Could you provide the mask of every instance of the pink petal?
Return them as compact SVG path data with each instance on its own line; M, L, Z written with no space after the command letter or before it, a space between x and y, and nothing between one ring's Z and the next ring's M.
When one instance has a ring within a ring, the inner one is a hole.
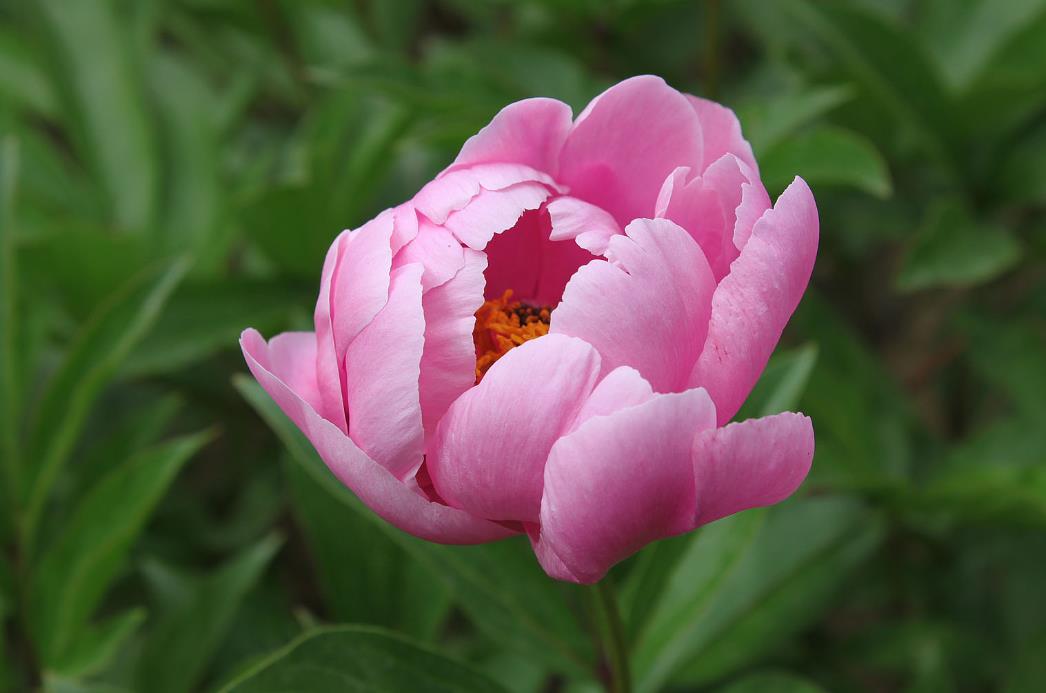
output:
M493 191L483 190L464 208L451 214L444 225L464 244L476 250L483 250L493 237L512 228L526 211L538 209L549 196L549 190L539 183L520 183L501 190Z
M453 212L463 209L482 191L497 191L522 183L540 183L553 189L558 189L556 182L547 174L524 165L512 163L495 163L478 165L445 172L422 188L412 200L415 209L436 224L443 224Z
M696 389L681 393L658 395L644 403L590 419L554 444L546 464L540 515L540 534L534 548L544 568L554 577L585 583L597 582L612 566L652 541L693 529L696 499L691 458L695 435L716 425L714 407L704 390Z
M686 98L699 117L703 137L704 167L714 162L727 153L735 155L751 168L757 178L759 170L750 145L743 137L740 123L733 111L715 102L687 94Z
M310 404L271 371L270 347L257 331L248 329L241 336L241 347L251 372L273 399L309 439L332 472L368 506L384 519L403 530L423 539L444 543L469 544L495 540L513 533L504 527L469 515L459 510L429 501L410 490L385 469L370 459L335 425L318 414Z
M732 243L734 221L733 212L740 200L742 179L735 165L736 180L715 180L722 185L714 185L712 175L698 176L686 182L689 169L678 169L667 179L659 197L657 212L659 217L666 217L688 231L702 249L717 280L726 274L730 263L737 255Z
M621 226L633 219L652 215L658 192L665 178L678 166L698 167L702 160L702 136L700 122L684 96L668 86L658 77L642 76L626 80L610 88L591 102L578 118L563 147L558 180L570 187L571 195L597 205L612 214Z
M771 206L771 200L756 171L742 164L741 168L746 180L742 185L741 201L735 211L735 223L733 237L733 246L739 251L744 248L756 223Z
M461 269L465 262L463 249L457 238L444 227L433 224L424 218L419 225L414 239L404 246L394 258L393 267L399 267L414 263L421 264L424 268L422 279L422 287L425 292L448 281Z
M422 267L414 263L398 269L393 273L387 304L350 344L345 356L346 389L349 413L349 435L368 456L401 480L412 476L422 462L424 439L419 390L420 366L424 343L425 319L422 307L421 277Z
M407 244L417 236L419 229L419 222L416 210L410 201L393 208L394 221L393 232L391 240L391 248L394 256Z
M612 237L607 254L610 262L596 260L579 269L566 286L562 301L552 314L550 332L578 337L593 345L601 354L604 373L624 365L634 367L659 393L682 390L704 342L715 283L701 249L685 231L670 221L638 219L627 226L626 235Z
M268 345L268 359L269 367L274 375L281 380L313 408L318 410L323 405L317 382L316 360L317 342L315 332L287 332L273 336Z
M778 415L736 423L700 434L694 442L693 464L697 494L697 525L704 524L746 509L770 505L784 500L796 490L809 472L814 452L814 433L810 419L800 414L785 412Z
M388 301L390 274L392 261L391 240L394 223L394 215L391 210L386 210L363 226L345 236L342 249L331 280L330 293L335 346L338 355L342 358L350 343L377 314Z
M615 369L600 381L582 407L574 424L572 431L594 416L606 416L622 409L644 403L654 398L654 393L649 383L633 368L623 366Z
M431 432L452 402L475 384L476 352L473 337L475 313L483 303L484 273L487 263L484 254L467 248L464 252L464 266L447 282L424 294L422 301L426 318L423 356L421 361L420 396L425 432Z
M336 268L340 262L343 249L347 241L348 231L344 231L337 237L328 250L322 270L320 289L314 313L317 347L316 363L318 386L322 406L318 409L325 418L347 433L347 415L344 398L342 366L335 347L331 299L331 288Z
M818 243L818 216L813 196L805 182L798 177L778 198L776 205L756 223L750 239L714 293L707 341L689 379L691 387L703 386L708 390L716 404L720 425L730 420L748 395L765 366L787 322L803 295L811 273Z
M554 306L560 301L567 282L579 267L592 259L592 255L571 241L549 241L551 223L547 210L534 210L525 213L511 230L497 235L484 249L488 258L487 283L485 293L488 300L499 297L508 289L512 289L514 298L537 305Z
M570 107L559 101L547 98L531 98L511 104L502 109L486 127L466 141L452 168L485 163L514 162L554 175L558 167L559 154L572 123Z
M574 197L561 196L548 203L547 208L550 215L552 228L550 238L554 241L575 240L578 245L596 255L604 255L611 236L622 234L621 228L610 214L601 208Z
M596 383L600 365L599 356L591 346L579 340L557 335L546 335L511 350L488 371L481 382L456 400L439 423L426 463L436 491L452 506L466 509L474 515L505 521L537 521L540 506L543 469L551 446L570 426Z

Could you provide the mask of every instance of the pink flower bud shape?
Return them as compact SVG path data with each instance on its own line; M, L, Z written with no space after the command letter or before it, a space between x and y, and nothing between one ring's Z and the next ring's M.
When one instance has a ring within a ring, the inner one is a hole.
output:
M613 565L650 543L751 507L775 504L793 493L809 471L815 445L811 421L795 412L728 424L752 389L809 282L818 242L818 214L809 187L797 177L772 206L735 114L718 104L678 92L656 77L644 76L623 81L594 99L576 119L560 101L536 97L509 105L464 145L454 162L409 201L336 238L324 262L314 332L280 334L267 342L255 330L244 331L240 342L252 374L310 440L333 473L383 519L416 536L442 543L479 543L525 532L548 575L580 583L597 582Z

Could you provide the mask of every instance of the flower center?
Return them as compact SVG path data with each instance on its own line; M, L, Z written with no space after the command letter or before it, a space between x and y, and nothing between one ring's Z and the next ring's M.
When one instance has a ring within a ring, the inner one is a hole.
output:
M501 297L485 301L476 314L476 321L474 331L474 341L476 348L476 382L478 383L493 364L511 349L524 343L548 333L552 308L547 306L535 306L519 301L512 301L512 289L505 291Z

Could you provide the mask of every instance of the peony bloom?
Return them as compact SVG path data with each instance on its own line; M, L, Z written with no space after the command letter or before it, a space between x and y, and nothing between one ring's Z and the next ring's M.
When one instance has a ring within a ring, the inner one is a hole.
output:
M324 264L313 333L284 333L267 342L254 329L245 331L240 342L253 375L312 442L334 474L385 520L421 538L444 543L479 543L525 531L549 576L582 583L598 581L614 564L649 543L748 508L776 503L792 493L808 473L814 449L811 420L793 412L729 425L764 367L807 284L816 253L819 217L810 190L798 177L772 206L734 113L718 104L677 92L656 76L627 79L598 96L575 120L564 103L540 97L511 104L465 144L455 161L409 201L336 238Z

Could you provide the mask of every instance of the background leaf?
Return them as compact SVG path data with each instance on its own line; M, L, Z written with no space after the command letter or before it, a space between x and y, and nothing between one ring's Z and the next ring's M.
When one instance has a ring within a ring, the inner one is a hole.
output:
M354 688L382 690L403 690L496 692L503 689L498 684L466 666L413 644L397 635L373 628L343 626L335 628L319 629L306 635L257 665L221 690L227 692L276 691L302 687L315 692L345 690L346 686Z
M118 573L134 540L178 471L209 438L205 433L175 440L130 460L114 470L87 492L73 513L65 532L42 556L34 571L31 616L37 645L45 662L50 663L60 661Z

